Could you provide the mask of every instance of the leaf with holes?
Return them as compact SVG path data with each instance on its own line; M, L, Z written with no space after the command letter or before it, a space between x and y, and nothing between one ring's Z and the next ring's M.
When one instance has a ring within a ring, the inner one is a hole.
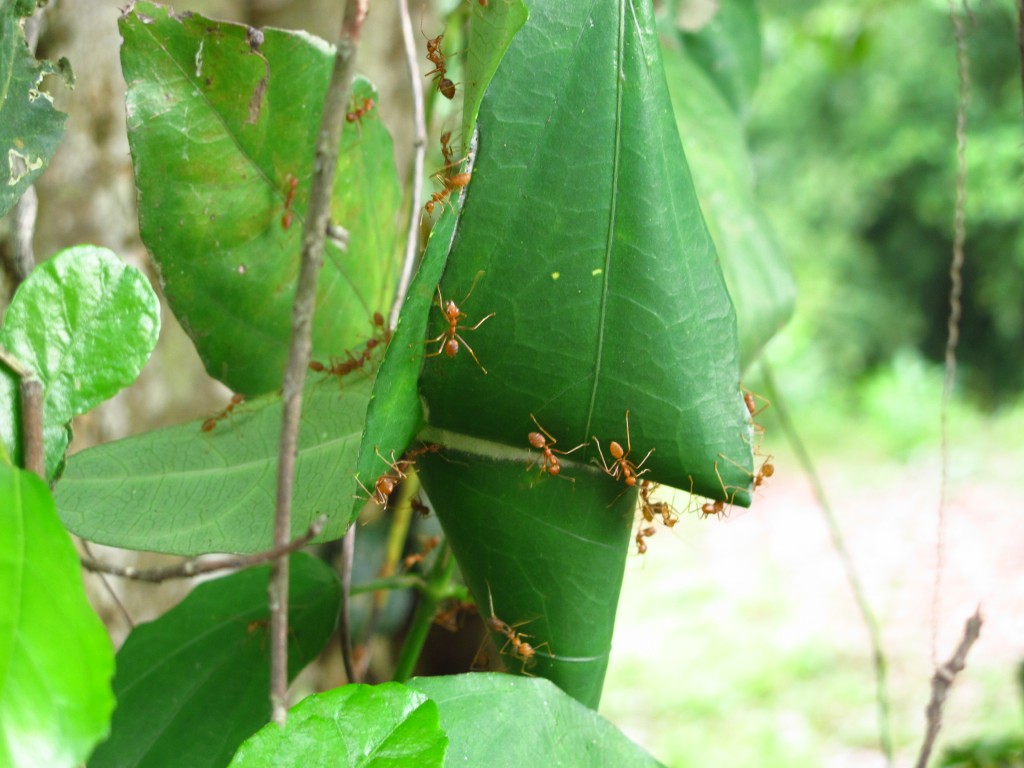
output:
M151 3L137 2L120 19L122 67L127 84L128 133L138 190L141 235L159 268L169 303L192 337L209 373L237 391L254 396L280 387L290 338L290 320L317 134L334 59L333 47L304 33L215 22L191 13L179 14ZM325 266L319 280L313 332L313 357L324 359L371 337L373 312L384 309L391 295L397 255L395 214L400 196L390 138L375 109L377 94L366 80L358 79L353 84L351 120L345 122L330 212L331 220L348 231L348 248L342 249L329 240L325 248Z

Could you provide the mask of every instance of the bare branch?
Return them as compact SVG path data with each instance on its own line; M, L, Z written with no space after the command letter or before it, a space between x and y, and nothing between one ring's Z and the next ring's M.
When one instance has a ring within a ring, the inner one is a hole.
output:
M302 256L292 315L292 331L288 362L283 383L283 412L279 448L277 493L274 532L275 547L285 546L291 534L291 507L297 449L297 438L302 405L302 391L311 354L311 333L317 282L323 263L324 243L329 224L329 211L343 123L350 92L355 55L367 11L367 0L350 0L346 4L330 82L327 91L321 125L317 137L309 202L302 235ZM271 617L271 690L272 720L283 727L287 714L288 558L283 556L274 561L268 594Z
M412 96L414 122L412 188L406 246L400 277L389 318L389 327L394 330L410 284L418 249L421 193L426 145L426 132L424 102L420 72L418 67L416 45L407 0L397 0L401 21L406 62L410 77L410 88Z
M927 730L916 764L917 768L926 768L933 747L942 725L942 714L945 701L957 675L965 668L966 657L972 646L978 638L983 621L979 607L966 623L961 641L954 654L947 662L936 668L931 681L932 694L926 709Z
M349 683L356 683L361 681L357 678L353 658L353 653L350 618L351 584L356 530L356 526L352 524L347 531L342 543L342 571L341 575L342 599L339 615L339 630L342 658L347 678Z
M89 557L81 557L81 564L87 571L108 574L143 582L158 583L175 579L190 578L222 570L239 569L264 563L292 553L308 543L322 531L327 520L326 516L319 516L303 535L283 545L262 552L246 555L207 560L190 559L175 565L150 569L142 569L105 562Z

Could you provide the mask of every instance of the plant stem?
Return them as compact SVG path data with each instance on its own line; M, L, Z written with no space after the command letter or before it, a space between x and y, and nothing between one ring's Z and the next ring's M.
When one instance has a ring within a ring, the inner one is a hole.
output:
M393 680L403 682L411 677L420 656L439 604L449 593L449 585L456 563L446 542L428 577L426 589L422 592L407 637L402 647Z
M367 11L367 0L353 0L346 4L330 82L327 91L320 129L317 136L309 203L302 235L302 256L292 315L292 335L283 387L283 410L279 452L274 538L275 547L286 546L291 536L291 507L297 449L297 438L302 405L302 391L311 354L311 334L317 282L323 263L324 242L329 224L330 204L343 124L350 92L356 50ZM270 694L273 722L284 726L287 711L288 557L284 555L274 561L268 592L271 621L271 675Z

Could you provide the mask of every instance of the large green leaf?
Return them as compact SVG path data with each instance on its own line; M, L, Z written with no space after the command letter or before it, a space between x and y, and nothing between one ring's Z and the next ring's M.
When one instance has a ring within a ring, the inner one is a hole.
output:
M445 764L449 766L503 766L509 768L540 766L547 768L634 768L660 766L656 760L627 738L612 724L566 695L545 680L530 680L492 673L412 679L407 686L426 693L438 705L442 725L449 736L450 746Z
M528 18L528 11L522 0L496 0L485 5L469 3L471 20L465 67L465 80L462 131L467 140L472 135L483 96L494 74L512 39Z
M194 340L208 371L233 389L252 395L280 387L290 336L290 315L299 263L300 243L314 159L314 146L334 57L333 47L304 33L263 29L261 44L248 26L211 21L193 13L176 14L160 6L139 1L120 20L123 71L127 82L128 131L139 195L140 233L159 267L168 299ZM325 266L319 281L313 336L314 357L324 358L369 337L373 313L385 308L394 278L396 222L399 192L390 137L373 108L360 119L345 123L331 209L331 219L349 232L349 246L343 251L328 241ZM377 95L365 80L354 82L353 104L360 107Z
M424 455L420 460L420 476L482 615L497 617L524 635L537 652L532 662L514 658L506 637L495 636L499 648L505 646L505 667L512 672L545 676L584 704L597 708L609 659L614 622L637 492L628 491L593 467L562 462L562 476L556 477L525 471L523 462L506 456L485 457L448 451L441 455Z
M480 107L478 160L441 290L468 315L458 325L465 330L493 311L496 315L475 331L464 330L460 354L427 359L421 383L431 426L508 446L522 446L531 412L568 446L592 440L626 442L625 415L629 410L634 459L655 448L647 464L652 478L669 485L746 504L753 475L749 424L740 391L735 314L689 177L669 99L649 2L536 4L502 60ZM435 312L428 337L442 333L449 325ZM470 344L482 365L468 354Z
M135 628L116 657L118 669L113 684L118 706L112 721L111 737L96 750L89 768L124 766L214 768L225 765L240 743L269 720L270 639L268 626L267 585L271 567L265 565L199 585L186 599L158 619ZM317 657L333 631L340 600L340 585L333 571L319 559L299 554L291 556L289 580L289 618L288 673L290 679Z
M0 333L0 343L39 378L44 388L44 430L47 476L53 478L61 468L70 437L69 423L74 416L86 412L135 380L149 358L160 332L159 301L145 276L139 270L122 262L109 250L91 245L66 249L36 268L17 290L6 313ZM0 438L16 462L21 460L20 407L18 397L18 378L0 365Z
M701 205L721 258L722 267L738 316L741 367L745 370L757 358L764 346L781 328L793 313L795 298L795 283L773 231L754 192L754 180L742 121L704 70L676 46L669 44L662 50L679 130L684 139Z
M281 396L272 395L239 405L211 431L203 431L199 420L92 448L73 456L55 495L65 526L84 538L116 546L188 555L216 552L256 552L272 547ZM353 495L360 492L354 478L355 461L367 405L370 382L365 374L355 373L345 379L343 388L330 376L313 378L305 390L293 500L292 535L300 536L319 515L328 515L328 522L318 541L340 538L351 520Z
M230 764L233 768L280 768L316 766L382 768L430 768L444 765L448 740L439 723L438 707L427 696L397 683L387 683L378 686L349 685L308 697L293 708L283 729L274 724L266 726L241 746Z
M66 115L54 108L50 95L39 89L41 79L48 74L62 74L69 85L73 83L68 62L62 59L57 66L45 61L37 61L30 52L25 37L23 16L29 16L36 11L36 3L0 0L0 153L0 216L5 215L43 171L56 151L63 134Z
M85 596L78 559L66 531L61 525L46 485L35 475L17 470L0 460L0 594L4 595L0 616L0 765L10 768L77 766L107 732L114 701L109 682L114 670L113 649L104 628Z

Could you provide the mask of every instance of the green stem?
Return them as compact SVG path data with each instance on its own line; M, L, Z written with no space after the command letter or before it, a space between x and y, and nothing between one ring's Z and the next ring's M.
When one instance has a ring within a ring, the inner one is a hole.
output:
M427 579L426 588L422 591L409 631L402 648L393 678L396 682L403 682L411 677L420 656L439 604L451 594L450 583L456 563L446 542Z

